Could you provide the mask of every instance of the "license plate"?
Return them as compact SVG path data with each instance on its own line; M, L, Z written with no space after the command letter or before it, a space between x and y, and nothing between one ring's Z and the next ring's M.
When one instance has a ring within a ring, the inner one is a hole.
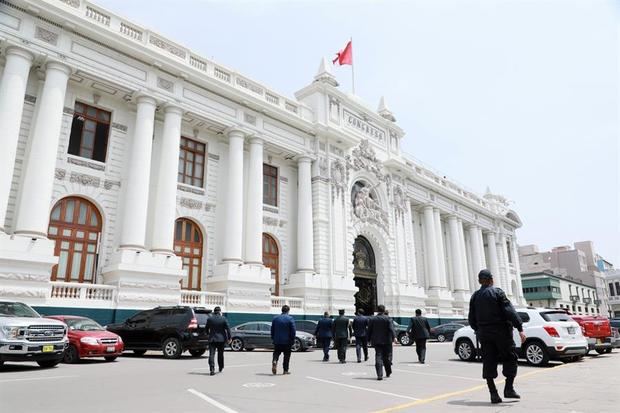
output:
M54 350L54 346L52 345L45 345L43 346L42 347L42 352L53 352Z
M115 351L115 347L113 346L109 346L106 348L106 352L107 352L111 353Z
M567 329L569 334L575 334L575 328L573 327L568 327Z

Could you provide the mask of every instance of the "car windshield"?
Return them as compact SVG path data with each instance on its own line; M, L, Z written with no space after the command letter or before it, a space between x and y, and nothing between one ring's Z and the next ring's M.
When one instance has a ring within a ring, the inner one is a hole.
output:
M92 320L88 319L65 319L65 323L73 330L84 331L100 331L104 330L103 327L96 322Z
M16 302L0 302L0 316L9 317L17 317L36 318L40 318L41 316L29 306L25 304Z
M569 315L568 315L564 312L541 312L540 314L545 321L572 321L572 320Z

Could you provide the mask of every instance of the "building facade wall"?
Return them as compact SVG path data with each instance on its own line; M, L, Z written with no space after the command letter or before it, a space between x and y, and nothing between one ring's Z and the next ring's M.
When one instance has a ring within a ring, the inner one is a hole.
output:
M231 314L265 316L288 302L296 313L310 317L340 308L354 311L356 289L353 277L354 240L361 235L371 243L376 259L377 302L387 305L394 317L407 317L420 307L435 319L466 316L468 298L477 287L476 275L481 268L493 267L497 282L516 303L523 303L516 249L516 232L521 223L504 198L489 193L482 197L435 173L400 151L403 133L386 107L378 114L340 91L324 63L313 81L291 99L114 14L86 2L16 0L2 4L0 31L5 66L16 52L32 55L18 133L6 138L15 140L11 186L0 198L8 206L0 235L0 297L19 299L41 307L62 308L72 311L128 311L164 304L221 305ZM92 202L101 213L103 224L99 243L95 282L90 285L71 285L49 281L51 269L58 259L53 253L54 243L43 234L37 238L23 237L16 219L22 214L21 198L36 188L22 177L27 168L54 185L48 205L36 205L36 215L48 217L53 206L64 197L77 196ZM175 197L174 217L191 219L203 234L202 281L198 291L183 291L178 283L187 277L178 256L155 248L174 231L174 224L162 212L169 197ZM32 126L42 117L40 104L53 65L65 68L70 73L66 88L54 165L34 157L29 149L41 133ZM111 112L111 119L105 163L67 153L76 101ZM206 144L204 185L167 184L174 171L165 172L177 155L169 150L170 126L175 113L181 113L180 135ZM275 297L270 271L250 257L259 232L274 237L279 250L280 297ZM278 169L278 206L265 205L254 197L256 187L263 187L262 176L252 169L257 157ZM143 240L141 245L124 246L126 233ZM367 197L351 192L360 182L369 190ZM135 190L148 186L148 195L139 199ZM149 119L142 115L151 103L155 114ZM140 233L132 219L143 221L146 231ZM145 124L152 126L152 136L141 136ZM15 96L0 96L0 101L17 102ZM34 15L27 6L36 5L41 12ZM65 20L74 22L70 30L63 27Z

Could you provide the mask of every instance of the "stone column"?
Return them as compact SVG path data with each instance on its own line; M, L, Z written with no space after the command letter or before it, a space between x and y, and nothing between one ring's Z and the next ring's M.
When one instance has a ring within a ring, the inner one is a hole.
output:
M130 143L125 185L121 226L120 248L130 250L143 250L145 246L148 200L149 202L149 189L154 121L156 106L156 100L151 97L142 95L137 98L137 110L133 136Z
M434 212L435 240L436 244L437 262L438 270L442 289L443 288L447 288L447 281L446 258L444 245L443 238L443 232L441 222L440 210L435 208L433 212Z
M499 272L499 263L497 250L495 232L487 232L487 237L489 257L489 268L494 277L497 277L500 285L500 288L504 289L507 287L504 284L503 278Z
M477 231L478 241L478 249L480 257L480 263L482 268L488 268L484 246L484 237L482 231L480 227L479 226Z
M57 62L51 62L46 65L45 80L42 91L37 103L37 111L31 129L28 157L21 188L21 198L17 214L16 228L15 233L33 238L47 238L51 200L52 196L58 147L64 107L66 90L71 70L68 66Z
M472 224L468 229L470 242L472 262L473 278L477 280L478 272L483 269L483 265L481 261L480 246L480 241L479 234L480 230L478 226Z
M459 232L458 227L459 223L456 216L448 216L448 227L449 237L452 254L451 258L452 262L454 286L454 291L462 291L466 290L464 281L467 273L463 273L462 253L461 249Z
M507 288L506 292L510 294L511 283L510 264L508 258L508 250L506 240L506 235L502 232L499 236L499 241L501 254L500 254L502 258L500 264L500 269L503 262L503 268L504 270L502 276L504 277Z
M457 219L457 226L459 238L459 249L461 256L461 268L463 280L463 284L466 291L471 291L470 280L471 279L467 254L467 250L464 231L462 219Z
M423 224L425 236L424 238L425 242L425 254L426 268L429 274L429 289L437 289L441 288L440 274L438 268L437 246L435 233L436 229L435 224L433 208L432 206L425 206L423 210Z
M228 167L228 184L226 190L226 198L225 202L226 214L226 220L224 230L223 262L228 263L242 263L243 199L243 158L244 132L238 129L233 128L228 131L229 144Z
M171 105L167 105L164 110L165 114L162 139L155 185L155 195L153 208L154 226L152 230L152 252L168 255L174 254L173 250L174 244L174 233L176 213L177 174L179 159L181 129L183 112L181 108Z
M297 248L298 272L313 272L314 255L313 252L313 222L312 199L311 174L311 168L312 160L308 157L304 156L298 159L298 209Z
M2 136L0 156L0 232L4 232L4 228L14 168L17 147L24 103L24 98L30 70L34 56L29 52L18 47L8 46L5 52L6 60L0 84L0 123L2 130Z
M262 221L263 217L263 140L256 137L249 138L249 163L247 197L247 206L245 236L245 262L248 264L262 264L262 231L263 225Z

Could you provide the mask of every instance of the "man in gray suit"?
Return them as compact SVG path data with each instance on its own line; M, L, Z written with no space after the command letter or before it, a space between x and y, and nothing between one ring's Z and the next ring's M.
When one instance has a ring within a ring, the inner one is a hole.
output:
M427 319L421 315L422 313L420 309L416 309L415 314L417 315L411 318L407 332L415 342L418 359L421 364L425 364L426 342L430 337L430 326Z
M230 329L226 318L221 313L221 308L218 306L214 308L213 313L207 320L205 329L209 340L209 360L210 374L212 377L215 373L215 355L216 349L218 354L218 365L220 373L224 368L224 348L227 343L230 343L231 335Z

